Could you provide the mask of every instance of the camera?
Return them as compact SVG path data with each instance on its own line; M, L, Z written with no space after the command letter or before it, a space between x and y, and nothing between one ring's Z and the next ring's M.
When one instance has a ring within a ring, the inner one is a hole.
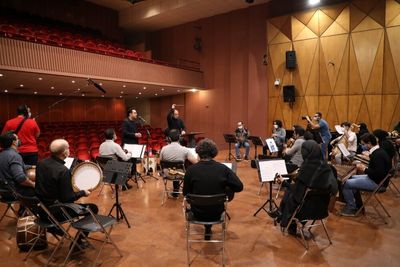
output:
M307 120L307 116L302 116L301 119L303 120Z

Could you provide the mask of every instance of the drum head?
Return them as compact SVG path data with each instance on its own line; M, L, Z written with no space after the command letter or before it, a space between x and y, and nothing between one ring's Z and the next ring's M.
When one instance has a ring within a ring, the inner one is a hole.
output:
M96 189L99 184L101 183L102 177L102 171L100 167L96 164L91 162L83 162L76 166L72 174L72 183L74 191L87 190L92 190Z

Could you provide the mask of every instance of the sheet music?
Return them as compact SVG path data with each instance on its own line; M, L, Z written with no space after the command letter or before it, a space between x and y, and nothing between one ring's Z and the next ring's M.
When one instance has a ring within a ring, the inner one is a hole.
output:
M228 162L220 162L229 168L235 173L236 173L237 169L237 165L235 161L234 163Z
M69 169L71 169L71 167L75 159L76 158L71 157L67 157L64 161L65 161L65 164L64 165Z
M282 175L284 174L288 174L284 160L268 160L264 161L260 161L258 162L259 166L259 173L261 182L270 182L274 180L275 176L277 173Z
M124 149L129 150L127 151L131 153L131 158L143 158L146 150L146 145L130 144L125 144L124 147Z
M338 143L340 144L337 144L338 147L344 157L346 157L350 156L350 153L347 149L343 143Z
M274 140L275 139L269 138L267 140L266 138L266 143L268 147L270 152L272 153L274 152L278 152L278 148Z
M343 127L342 127L339 125L335 125L335 129L340 135L344 134L344 130Z

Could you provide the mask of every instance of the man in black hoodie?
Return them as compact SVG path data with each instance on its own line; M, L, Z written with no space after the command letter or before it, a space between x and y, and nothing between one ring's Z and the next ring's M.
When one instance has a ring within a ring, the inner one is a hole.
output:
M343 216L355 216L356 212L362 205L362 199L359 190L367 190L372 191L376 189L378 185L387 175L391 167L391 161L384 149L379 147L376 137L372 134L364 134L361 140L362 144L365 144L369 152L370 161L367 167L361 164L357 165L358 170L365 174L359 175L355 175L345 182L342 188L342 190L346 205L342 210L340 214ZM387 187L387 184L383 186Z

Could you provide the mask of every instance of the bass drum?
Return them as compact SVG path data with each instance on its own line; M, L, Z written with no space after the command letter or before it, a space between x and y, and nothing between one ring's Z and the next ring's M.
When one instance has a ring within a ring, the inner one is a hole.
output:
M17 229L16 240L18 248L22 251L28 251L32 246L35 241L36 237L38 237L41 230L41 228L34 223L35 217L33 216L27 216L18 219L17 225ZM47 248L46 229L40 237L36 244L34 248L36 250L41 250Z

